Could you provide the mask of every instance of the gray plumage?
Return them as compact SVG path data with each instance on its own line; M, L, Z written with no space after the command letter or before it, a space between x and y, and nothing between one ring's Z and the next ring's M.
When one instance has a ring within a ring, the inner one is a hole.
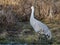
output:
M30 23L36 33L37 32L41 31L39 32L49 36L48 39L51 39L52 37L51 32L47 26L47 25L42 23L42 22L37 20L37 19L34 18L34 6L31 7L32 10L30 19Z

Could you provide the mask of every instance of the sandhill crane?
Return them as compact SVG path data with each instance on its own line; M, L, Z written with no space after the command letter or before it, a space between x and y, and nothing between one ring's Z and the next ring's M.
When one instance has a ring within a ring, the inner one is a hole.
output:
M46 27L48 26L42 23L42 22L37 20L37 19L34 18L34 6L31 7L32 10L30 18L30 23L33 28L35 32L38 32L42 34L42 33L46 35L48 39L51 39L52 37L52 35L48 27Z

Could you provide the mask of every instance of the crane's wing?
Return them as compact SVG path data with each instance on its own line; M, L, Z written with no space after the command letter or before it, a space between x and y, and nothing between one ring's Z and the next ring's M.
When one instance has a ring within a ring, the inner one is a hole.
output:
M35 22L36 23L37 23L38 30L39 28L41 29L45 32L43 33L48 33L46 32L50 31L46 24L42 23L42 22L35 19L34 18Z

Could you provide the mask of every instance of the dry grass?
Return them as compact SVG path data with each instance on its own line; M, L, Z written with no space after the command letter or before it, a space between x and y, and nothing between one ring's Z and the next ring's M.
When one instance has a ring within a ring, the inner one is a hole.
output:
M14 22L16 19L17 21L26 21L29 20L29 17L31 12L31 9L30 9L31 5L33 5L32 1L33 2L33 0L27 0L27 1L26 0L0 0L0 5L2 5L2 7L1 10L3 10L4 14L3 15L6 16L6 18L2 17L2 20L0 22L3 21L4 23L2 23L3 24L3 27L4 29L7 29L8 26L10 27L9 29L11 28L12 31L14 26L14 29L19 30L17 32L21 33L19 31L21 31L22 32L23 30L27 29L32 31L33 30L29 23L28 24L24 22L21 22L21 23L15 22L16 24L14 24L12 22ZM46 23L48 26L50 28L53 35L53 37L55 40L52 45L58 45L58 43L60 43L60 21L59 20L60 20L60 1L57 0L56 2L52 3L51 0L47 1L45 0L40 3L41 0L38 0L36 1L36 5L35 5L36 7L35 7L35 16L37 19L42 20L43 22ZM33 36L32 36L29 34L29 36L27 36L27 37L25 36L26 37L27 43L29 41L31 42L31 40L33 41L34 39L32 38L37 35L36 35L34 31L32 32ZM55 18L51 19L47 17L49 16L49 9L52 7L52 10L53 10L53 16ZM22 36L23 38L22 40L24 39L24 36ZM1 13L0 16L3 14ZM14 19L12 19L13 17ZM10 21L10 23L8 23ZM42 2L42 5L41 5ZM7 13L7 12L9 12ZM7 20L5 21L5 20ZM7 25L9 25L7 26ZM17 29L17 28L19 28ZM21 29L21 28L23 28ZM37 39L35 38L37 40ZM58 3L59 2L59 3ZM16 16L16 17L15 17ZM4 18L4 19L3 19ZM11 19L10 19L11 18ZM5 20L4 20L5 19ZM7 23L7 24L6 23ZM1 26L1 25L0 25ZM5 27L6 27L6 28ZM30 32L31 33L31 32ZM4 35L4 34L3 34ZM19 34L18 34L19 35ZM1 35L0 35L1 36Z

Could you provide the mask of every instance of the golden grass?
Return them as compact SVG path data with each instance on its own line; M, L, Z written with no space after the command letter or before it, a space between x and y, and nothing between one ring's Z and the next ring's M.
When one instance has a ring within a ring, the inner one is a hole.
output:
M8 4L9 5L18 5L19 0L0 0L0 4L4 5Z

